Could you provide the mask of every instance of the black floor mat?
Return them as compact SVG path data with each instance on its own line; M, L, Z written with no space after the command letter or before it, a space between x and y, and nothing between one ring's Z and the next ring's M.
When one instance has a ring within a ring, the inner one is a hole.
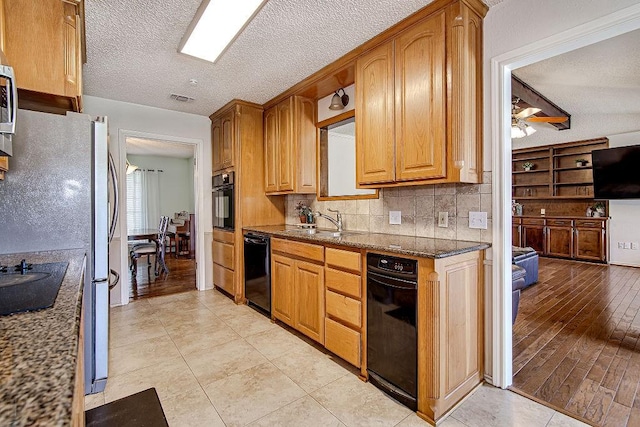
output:
M85 412L85 421L87 427L111 427L115 426L122 427L169 427L157 394L155 388L151 388L146 390L95 408Z

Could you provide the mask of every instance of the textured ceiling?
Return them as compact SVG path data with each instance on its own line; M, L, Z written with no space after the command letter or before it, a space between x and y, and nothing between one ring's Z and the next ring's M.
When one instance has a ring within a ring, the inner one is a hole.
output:
M142 138L128 137L126 140L126 151L128 155L160 156L164 157L183 158L190 158L194 157L194 146L190 144L172 143L173 142L155 140Z
M538 131L531 136L513 141L514 147L532 146L594 138L640 130L640 57L637 53L637 48L640 44L640 30L637 30L514 70L513 73L564 110L571 114L571 129L559 131L549 125L531 124Z
M269 0L243 32L217 62L213 64L178 53L177 47L202 0L87 0L86 5L87 63L84 67L84 94L208 116L233 98L238 98L262 104L429 3L429 0L349 0L333 1L301 0ZM182 103L169 99L171 93L189 96L196 101ZM493 6L504 0L487 0L486 5ZM191 86L189 79L197 79L198 85Z

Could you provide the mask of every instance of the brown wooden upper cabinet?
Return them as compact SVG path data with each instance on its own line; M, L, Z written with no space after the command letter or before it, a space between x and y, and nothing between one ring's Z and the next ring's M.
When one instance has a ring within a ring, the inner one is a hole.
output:
M82 111L82 80L83 46L84 42L82 9L83 2L79 0L2 0L2 48L10 64L14 67L19 94L19 108L63 114L67 111Z
M447 182L460 182L477 183L481 181L481 145L482 119L481 115L482 17L461 2L456 2L410 27L391 39L359 57L356 62L356 145L357 181L360 187L374 187Z
M212 119L212 167L213 171L217 171L232 167L234 166L234 151L235 147L234 120L237 108L233 107L222 112Z
M313 100L298 96L291 96L264 112L265 185L267 194L307 193L316 194L316 145L315 104Z

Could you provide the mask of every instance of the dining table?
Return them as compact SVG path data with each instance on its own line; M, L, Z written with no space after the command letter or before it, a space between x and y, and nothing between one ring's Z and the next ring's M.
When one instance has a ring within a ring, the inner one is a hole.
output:
M157 240L158 236L158 228L140 229L135 229L128 231L128 241L147 240L151 242Z

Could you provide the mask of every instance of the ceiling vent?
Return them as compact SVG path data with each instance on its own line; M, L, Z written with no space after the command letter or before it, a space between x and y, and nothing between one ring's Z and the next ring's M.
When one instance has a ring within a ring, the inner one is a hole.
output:
M196 99L183 95L175 94L171 94L170 97L172 99L181 102L191 102L195 100Z

